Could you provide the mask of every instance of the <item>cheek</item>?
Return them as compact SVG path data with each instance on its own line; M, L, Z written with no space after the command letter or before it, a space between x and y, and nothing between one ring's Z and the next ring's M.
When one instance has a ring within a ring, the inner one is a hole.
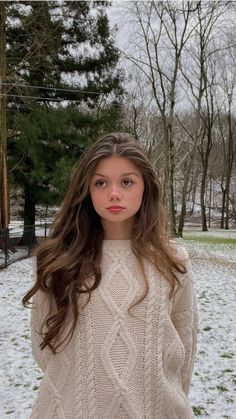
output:
M90 192L91 199L94 207L95 208L101 204L102 202L102 194L98 192L100 192L101 191L96 191L91 189Z
M143 197L144 191L144 184L143 184L141 185L140 186L140 187L137 193L138 198L139 196L139 198L141 202Z
M132 198L132 199L134 206L138 206L137 205L141 206L143 196L143 192L145 191L142 190L138 190L140 191L136 191Z
M89 192L90 194L91 200L94 206L94 202L96 198L95 197L94 190L93 192L92 188L89 188Z

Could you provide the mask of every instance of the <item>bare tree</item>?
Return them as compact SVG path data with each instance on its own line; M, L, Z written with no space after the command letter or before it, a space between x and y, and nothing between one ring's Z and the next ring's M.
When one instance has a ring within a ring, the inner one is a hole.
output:
M223 3L214 1L203 3L198 1L196 17L197 26L190 47L187 52L184 63L181 63L181 71L183 76L187 83L188 89L188 98L196 114L196 131L193 137L201 159L202 168L200 194L202 225L202 230L207 232L207 221L205 195L206 193L209 159L215 136L214 129L217 113L215 98L217 91L217 61L219 54L225 47L221 41L216 44L216 39L222 31L222 17L227 12L228 3Z
M193 180L193 173L196 172L195 168L196 158L195 160L197 150L196 145L194 134L196 130L196 120L195 113L184 112L180 115L176 116L180 130L179 137L174 140L179 143L179 150L176 157L178 163L176 163L176 172L175 179L177 176L179 170L180 174L178 176L178 182L181 186L180 187L181 191L179 200L180 202L180 212L178 224L178 234L181 238L183 235L183 231L186 213L187 211L187 197L190 193L191 189L195 187L195 191L193 194L195 199L196 188L196 184ZM177 128L174 130L177 131Z
M146 2L132 2L130 11L133 17L133 22L136 27L135 35L136 43L136 54L129 52L124 54L145 76L149 83L150 87L150 91L156 110L157 117L161 118L164 133L165 167L164 195L168 205L172 226L173 233L176 233L176 224L174 194L174 181L175 155L173 134L174 116L177 99L178 81L178 75L181 57L184 48L194 30L194 25L191 19L196 6L196 2L186 1L182 1L179 8L179 4L171 1L150 1Z
M224 98L217 101L218 109L218 125L223 146L224 166L222 174L221 188L222 190L222 205L221 228L229 229L229 216L230 194L230 190L233 166L236 153L236 120L233 114L233 109L236 97L236 76L235 72L236 60L236 48L231 48L221 55L221 59L219 61L219 71L220 75L219 80L220 81L219 88L219 97ZM231 32L228 40L230 45L232 44L231 36Z
M214 161L216 148L221 149L218 118L226 114L222 122L224 128L226 161L223 187L225 188L225 211L228 224L230 215L229 203L234 202L230 192L235 149L234 116L234 96L235 80L233 76L235 63L224 73L221 66L226 56L229 63L229 56L235 49L235 2L209 1L179 2L169 1L151 1L126 3L125 8L130 7L124 18L132 25L132 38L122 55L137 69L140 86L135 89L135 99L131 97L129 108L133 106L132 117L134 132L146 140L150 156L156 155L156 162L163 170L164 195L169 208L174 233L183 234L184 221L187 210L187 201L189 196L193 200L192 213L196 203L200 205L202 230L206 231L210 224L210 219L213 215L214 187L218 187L223 167ZM144 107L144 85L146 95L150 100L148 108ZM165 153L162 163L158 157L158 152ZM180 210L179 219L175 214ZM225 101L218 101L219 97Z

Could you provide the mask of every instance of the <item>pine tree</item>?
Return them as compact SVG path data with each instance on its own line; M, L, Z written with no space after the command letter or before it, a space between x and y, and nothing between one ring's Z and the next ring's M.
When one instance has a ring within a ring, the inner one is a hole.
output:
M66 187L70 169L88 143L92 142L100 132L116 128L120 121L120 108L119 103L122 93L122 75L117 69L119 55L110 32L106 10L107 2L63 2L59 5L56 1L26 2L8 3L7 43L9 47L7 53L9 87L8 92L8 125L14 134L10 140L9 152L11 166L16 168L12 172L15 181L22 187L24 202L23 214L25 229L21 243L29 242L31 234L27 232L26 226L35 223L36 204L51 205L57 203Z

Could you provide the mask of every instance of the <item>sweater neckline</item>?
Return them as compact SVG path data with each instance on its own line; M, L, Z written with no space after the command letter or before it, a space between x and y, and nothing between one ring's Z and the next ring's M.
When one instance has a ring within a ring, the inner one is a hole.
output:
M122 239L118 240L112 239L104 239L103 242L103 249L106 250L130 250L131 248L131 240L129 239Z

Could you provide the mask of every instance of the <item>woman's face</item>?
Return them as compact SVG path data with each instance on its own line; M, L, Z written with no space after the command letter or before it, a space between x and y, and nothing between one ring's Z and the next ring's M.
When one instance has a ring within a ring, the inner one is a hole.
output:
M135 219L135 215L138 211L141 205L144 189L144 183L142 175L138 168L129 160L127 158L116 156L112 156L99 161L91 178L89 189L93 205L96 212L100 215L102 224L105 232L107 228L112 228L112 225L120 228L124 231L131 228Z

